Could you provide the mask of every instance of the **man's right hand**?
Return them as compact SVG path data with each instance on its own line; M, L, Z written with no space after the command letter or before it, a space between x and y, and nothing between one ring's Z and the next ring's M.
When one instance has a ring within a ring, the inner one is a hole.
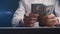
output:
M39 14L29 14L29 16L24 15L24 25L27 26L28 26L32 27L34 24L35 22L36 24Z

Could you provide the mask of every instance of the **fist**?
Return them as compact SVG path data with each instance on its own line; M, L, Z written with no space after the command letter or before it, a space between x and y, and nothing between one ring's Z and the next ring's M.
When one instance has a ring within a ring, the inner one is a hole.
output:
M39 22L44 25L46 26L50 26L52 27L56 25L58 25L58 19L55 16L54 14L50 14L50 15L42 16L42 17L41 16ZM40 22L41 21L41 22Z
M26 16L25 14L24 19L24 25L30 27L28 26L32 27L34 24L35 23L37 22L37 17L38 19L39 14L29 14L29 16Z

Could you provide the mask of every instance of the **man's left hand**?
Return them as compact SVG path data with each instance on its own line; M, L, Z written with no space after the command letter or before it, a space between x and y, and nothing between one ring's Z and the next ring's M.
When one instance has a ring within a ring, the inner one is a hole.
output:
M57 16L56 18L54 14L49 14L51 15L47 15L40 18L43 18L39 20L42 20L43 24L44 24L51 27L59 24L57 23L59 22L57 18Z

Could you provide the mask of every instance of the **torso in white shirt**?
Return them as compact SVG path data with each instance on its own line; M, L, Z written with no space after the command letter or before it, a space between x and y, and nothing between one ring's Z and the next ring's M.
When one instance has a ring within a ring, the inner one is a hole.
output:
M38 4L39 2L39 4L43 3L43 4L48 6L49 5L53 5L54 7L55 3L55 0L22 0L23 5L25 9L25 13L28 17L29 13L31 13L31 4ZM39 25L38 21L37 23L35 23L34 27L39 27L38 23Z
M31 4L33 4L38 3L36 4L40 3L39 4L43 3L45 5L55 5L55 0L22 0L23 5L26 11L25 15L26 14L28 16L30 12L31 14Z
M30 12L31 14L31 4L37 3L41 4L39 3L42 3L46 5L55 5L56 4L56 8L55 6L56 10L55 8L56 13L59 17L60 19L60 14L59 10L60 12L60 8L57 4L59 3L55 3L57 1L55 0L23 0L21 1L22 3L21 2L19 7L16 11L12 20L12 24L14 24L14 26L17 26L22 18L22 22L24 17L24 13L28 16ZM35 23L35 27L39 25ZM23 4L23 5L22 6L22 4ZM24 8L23 9L23 7L24 7Z

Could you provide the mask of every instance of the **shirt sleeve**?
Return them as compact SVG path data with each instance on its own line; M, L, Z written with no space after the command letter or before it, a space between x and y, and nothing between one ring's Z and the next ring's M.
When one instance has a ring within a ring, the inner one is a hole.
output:
M12 26L16 26L21 25L19 23L22 19L22 22L24 17L25 11L25 9L21 1L19 3L19 7L18 8L14 14L12 21Z
M60 23L60 7L58 3L58 2L57 0L55 7L55 12L57 17L59 21L59 25Z

